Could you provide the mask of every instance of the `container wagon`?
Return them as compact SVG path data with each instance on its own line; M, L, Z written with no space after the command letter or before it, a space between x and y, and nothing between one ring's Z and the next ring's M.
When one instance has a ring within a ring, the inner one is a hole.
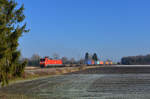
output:
M102 61L100 61L100 65L104 65L104 62Z
M112 65L113 64L112 61L107 61L106 60L105 65Z
M90 65L104 65L104 62L102 61L97 61L89 60L84 63L89 66Z

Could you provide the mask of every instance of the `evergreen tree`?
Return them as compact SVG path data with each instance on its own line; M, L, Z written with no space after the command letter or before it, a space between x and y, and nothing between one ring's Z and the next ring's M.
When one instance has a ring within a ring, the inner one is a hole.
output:
M92 57L92 58L94 61L98 61L98 58L96 53L94 53Z
M24 32L28 32L29 31L24 28L26 28L26 24L21 23L24 21L25 17L23 13L24 8L23 4L20 8L17 7L17 3L13 0L0 0L0 83L2 86L9 83L8 82L9 78L20 76L21 76L24 70L24 68L26 64L26 62L20 63L19 60L20 55L20 51L16 50L19 44L18 42L20 36L21 37Z
M89 59L89 55L88 51L85 55L85 61L88 61Z

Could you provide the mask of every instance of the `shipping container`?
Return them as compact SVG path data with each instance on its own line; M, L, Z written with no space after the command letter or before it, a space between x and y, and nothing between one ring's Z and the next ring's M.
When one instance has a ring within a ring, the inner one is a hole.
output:
M92 65L96 64L94 63L96 62L92 60Z
M110 66L111 65L114 63L110 62Z
M109 62L107 61L106 60L105 65L109 65Z
M92 63L91 59L90 61L89 59L87 62L87 65L91 65Z
M100 61L97 61L98 66L100 63Z
M104 65L104 62L102 61L100 61L100 65Z

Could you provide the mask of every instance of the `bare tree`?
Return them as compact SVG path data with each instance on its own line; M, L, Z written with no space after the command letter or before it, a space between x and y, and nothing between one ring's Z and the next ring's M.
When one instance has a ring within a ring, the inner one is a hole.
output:
M84 64L84 59L80 59L79 62L79 64Z
M75 63L75 59L73 58L71 58L70 61L71 64L74 64Z
M59 59L60 56L58 55L60 54L54 53L53 56L54 59Z
M31 60L39 60L40 58L41 57L37 54L33 54L31 57Z
M41 57L37 54L33 54L29 60L28 61L28 65L31 66L39 66L40 58Z
M64 56L63 58L62 56L62 60L63 64L67 64L68 62L68 58Z

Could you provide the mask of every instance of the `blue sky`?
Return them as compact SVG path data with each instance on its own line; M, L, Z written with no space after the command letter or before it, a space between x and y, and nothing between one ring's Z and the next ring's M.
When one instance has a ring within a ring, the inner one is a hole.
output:
M19 49L21 50L23 57L28 57L32 56L35 52L41 56L51 56L55 53L57 53L61 56L74 57L77 59L84 57L85 52L93 53L96 52L101 60L111 59L114 61L119 61L122 56L143 55L150 53L149 39L150 35L150 2L149 0L20 0L19 3L20 4L24 3L25 7L26 23L27 21L28 26L31 30L30 32L21 37L19 42L20 44Z

